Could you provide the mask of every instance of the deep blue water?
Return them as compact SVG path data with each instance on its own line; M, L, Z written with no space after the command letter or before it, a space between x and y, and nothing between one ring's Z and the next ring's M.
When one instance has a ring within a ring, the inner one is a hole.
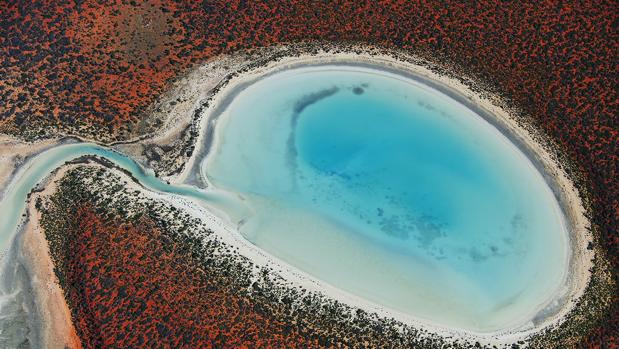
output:
M275 256L331 285L390 308L436 323L482 332L520 323L531 317L560 285L566 269L567 244L565 228L558 203L542 177L527 158L503 135L474 112L443 94L411 79L377 70L351 66L319 66L287 70L255 82L237 95L218 121L215 146L204 164L204 172L215 186L239 195L255 213L246 219L241 231L250 241Z

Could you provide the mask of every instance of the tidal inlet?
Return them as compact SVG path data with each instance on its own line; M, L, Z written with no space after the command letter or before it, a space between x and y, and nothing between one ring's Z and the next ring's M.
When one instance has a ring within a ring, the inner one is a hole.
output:
M307 347L401 347L406 348L547 346L556 330L572 324L577 302L589 285L592 256L587 218L577 190L547 146L518 118L456 80L400 58L346 52L291 54L258 63L253 59L221 58L193 71L163 98L168 120L157 134L129 142L97 143L78 137L65 137L46 143L32 143L16 162L5 181L0 212L3 254L0 341L6 347L112 347L121 341L129 347L203 347L212 342L225 347L289 347L292 339ZM17 140L3 145L20 151Z

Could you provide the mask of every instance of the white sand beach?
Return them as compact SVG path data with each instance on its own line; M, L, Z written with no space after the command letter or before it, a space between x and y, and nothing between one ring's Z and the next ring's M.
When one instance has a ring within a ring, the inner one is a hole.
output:
M366 64L408 74L455 98L477 112L498 128L524 152L547 179L564 212L569 227L571 251L568 269L561 292L540 307L530 319L522 319L520 326L490 333L479 333L447 328L374 303L336 288L288 264L251 244L238 231L235 225L213 214L197 203L177 195L169 195L147 191L136 184L124 174L117 171L128 182L128 186L158 200L165 200L199 218L224 242L239 249L240 254L249 258L258 266L269 266L285 279L290 287L300 286L351 306L365 310L444 337L453 342L467 340L484 344L499 345L516 342L549 327L561 323L583 293L590 279L593 251L586 248L592 239L587 218L577 189L540 137L513 111L508 110L497 96L482 96L460 80L438 73L428 68L430 64L417 58L385 53L375 49L358 47L349 50L337 52L322 52L283 57L234 76L225 86L208 100L208 106L202 110L196 149L180 174L166 179L176 184L193 183L191 178L200 178L203 183L208 184L199 172L202 157L208 153L208 140L215 125L217 108L231 98L229 91L274 72L300 66L322 64ZM31 199L28 208L30 218L23 232L23 255L29 259L28 263L32 271L32 284L36 290L35 301L42 310L41 317L45 341L50 347L80 347L70 319L70 313L53 272L53 267L44 237L38 225L39 215ZM190 73L168 98L172 99L189 95L164 124L164 132L144 141L152 142L176 135L192 121L193 112L208 96L207 92L227 75L252 63L236 56L219 58ZM53 146L56 142L52 140L30 145L2 136L0 143L0 189L11 182L21 158ZM54 180L60 178L68 166L64 166L49 182L42 195L48 195L55 190ZM130 154L135 150L128 146L122 149ZM286 48L273 48L275 53ZM218 69L207 69L214 66Z
M277 265L276 270L280 270L285 278L312 290L325 294L344 303L389 317L393 317L407 324L452 338L465 338L487 344L515 342L550 326L559 324L574 305L573 301L582 295L589 281L594 251L586 249L587 245L592 239L589 232L589 223L577 190L553 155L552 151L542 144L542 137L524 123L515 111L508 110L497 96L482 96L459 80L438 73L428 68L430 64L414 57L400 57L365 49L359 49L348 52L324 52L285 57L234 76L209 102L209 108L202 111L201 130L194 154L182 173L173 180L180 183L192 176L202 176L196 164L209 150L199 148L208 142L205 137L212 137L212 130L207 132L207 128L215 126L218 107L233 98L229 91L257 80L275 72L297 67L327 64L366 64L375 68L399 72L409 75L456 99L475 111L496 127L524 152L546 179L562 207L569 227L571 251L569 258L569 269L564 278L564 287L551 301L540 305L536 313L528 319L521 319L521 326L506 329L492 333L472 333L467 331L451 330L397 311L382 307L328 285L272 256L250 244L238 232L234 234L235 244L245 245L247 255L253 260L264 259ZM237 60L237 67L245 66Z

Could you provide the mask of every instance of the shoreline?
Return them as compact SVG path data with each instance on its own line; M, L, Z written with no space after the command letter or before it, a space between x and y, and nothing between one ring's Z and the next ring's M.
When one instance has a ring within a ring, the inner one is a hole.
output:
M29 258L23 263L30 272L30 281L33 292L32 296L41 321L32 325L39 327L34 331L38 331L42 342L46 346L55 347L78 348L82 347L74 326L69 308L62 289L54 272L54 264L51 258L48 244L39 222L41 213L36 207L36 199L41 196L48 196L57 190L56 181L64 176L69 167L63 166L49 175L46 180L47 184L42 186L43 190L35 193L29 198L27 209L29 219L22 234L21 253Z
M478 334L415 322L403 321L412 327L442 336L447 340L456 343L462 339L492 344L506 344L529 338L534 335L542 334L541 329L558 325L566 320L566 315L576 306L576 302L570 302L581 297L590 279L590 273L588 267L592 265L593 252L587 248L587 244L592 240L591 233L587 228L588 223L585 216L585 210L575 187L563 170L561 165L554 160L553 151L544 148L543 143L534 138L539 137L519 123L517 119L501 107L471 90L471 88L455 79L440 75L430 69L416 63L407 62L390 56L382 55L378 58L372 54L367 52L361 56L355 53L345 52L336 54L325 52L318 54L309 54L298 57L291 56L275 57L270 57L260 62L265 65L253 66L251 59L249 64L240 63L237 68L244 69L251 67L246 73L234 74L224 74L224 80L216 84L215 91L209 90L199 96L212 95L196 104L196 110L189 113L184 114L189 123L199 122L200 131L195 142L196 149L191 156L191 162L186 163L183 170L180 174L167 177L172 183L183 184L191 179L187 177L202 163L195 161L201 152L204 144L203 138L214 135L216 118L212 119L212 109L217 107L223 93L234 88L235 84L241 83L252 77L261 78L270 69L278 68L289 69L291 65L304 65L316 63L316 60L331 58L335 55L341 61L363 58L367 60L359 64L368 64L376 68L371 62L382 59L400 69L419 69L421 73L427 73L426 79L433 79L435 75L447 81L447 88L451 88L468 103L480 103L475 108L487 108L486 112L492 117L497 117L496 113L491 110L497 109L500 115L509 119L515 132L519 130L525 133L522 142L527 146L526 140L530 140L535 147L540 147L542 156L538 159L534 148L530 150L535 156L531 158L528 152L524 154L534 163L541 162L535 166L546 166L543 171L538 169L555 194L570 224L581 229L571 229L569 238L573 248L568 270L577 269L581 272L569 276L567 283L577 287L571 287L563 302L569 304L560 308L558 312L550 315L551 319L530 330L488 334ZM230 224L217 219L218 223L211 218L209 222L205 220L205 224L213 224L221 226L227 231L219 235L234 246L241 246L250 258L259 264L274 266L286 280L286 284L302 285L311 291L315 291L324 295L328 298L338 300L344 299L343 303L375 313L380 317L389 318L394 316L394 311L385 308L362 298L352 296L336 288L322 283L310 275L307 275L255 246L250 243ZM188 204L189 199L182 199L176 196L165 196L158 193L152 193L156 197L165 199L179 207L188 208L195 205ZM24 162L15 164L12 174L5 179L4 186L0 192L1 194L20 171L25 171ZM167 130L163 137L179 130L185 122L179 122L171 127L175 130ZM209 211L201 207L197 209L189 209L198 217ZM44 189L51 185L47 178L36 187ZM32 157L48 148L34 150L28 153L28 157ZM554 188L547 178L554 180L555 176L560 179ZM48 140L57 144L67 141L63 138ZM33 270L39 267L36 262L31 262ZM11 144L0 144L0 146L5 146L10 152ZM32 143L15 140L30 147ZM108 144L111 149L116 149L116 145ZM571 209L566 211L563 205L568 205ZM56 170L47 177L54 177ZM183 153L188 149L184 148L179 152ZM283 52L276 48L275 53ZM118 144L126 144L130 142L119 142ZM403 314L404 319L411 317ZM143 190L150 194L151 190ZM64 165L60 169L69 167ZM479 114L477 109L472 110ZM504 134L504 130L498 130ZM548 165L543 161L549 161ZM522 148L515 143L523 152ZM44 267L42 262L40 268ZM450 81L454 86L449 85Z
M0 134L0 200L3 199L8 186L16 176L18 172L29 159L48 149L52 148L63 143L63 140L54 138L31 142L25 141L9 135Z
M543 177L558 202L567 225L570 254L563 285L558 295L541 305L530 321L525 321L518 327L487 333L477 333L464 330L456 330L457 334L467 333L479 338L508 340L513 341L531 336L550 326L559 325L574 306L572 300L580 298L591 279L589 269L592 265L593 252L587 249L587 245L592 239L587 218L579 194L572 182L561 168L551 150L546 149L539 140L540 136L524 126L509 112L479 94L472 91L470 87L455 79L436 73L419 63L413 63L397 59L391 56L353 53L324 53L285 57L232 77L208 102L209 107L204 110L200 121L201 131L196 143L196 150L177 180L193 182L192 176L197 176L201 182L208 186L208 182L201 172L201 163L206 159L216 137L216 123L221 113L241 90L256 81L281 71L295 68L331 65L359 66L393 73L407 77L441 92L467 107L492 125L521 151ZM410 316L403 316L396 311L382 307L386 315L399 315L407 323L413 326L420 325L417 321L411 321ZM360 307L372 311L377 309L366 304ZM288 264L272 256L268 256L279 264ZM544 312L549 313L542 320L536 316ZM428 324L421 321L423 326L435 327L435 324ZM349 304L351 299L337 299Z
M14 302L23 309L23 313L6 314L12 321L16 321L20 316L27 327L23 339L27 343L34 347L59 347L75 349L83 348L74 326L69 308L55 273L47 241L40 225L41 212L35 207L36 199L42 195L50 195L57 190L56 181L66 173L68 166L62 166L49 173L43 180L34 187L27 200L24 214L8 247L7 259L3 259L0 268L0 284L3 289L0 296L9 302ZM4 339L10 340L15 338L8 337Z

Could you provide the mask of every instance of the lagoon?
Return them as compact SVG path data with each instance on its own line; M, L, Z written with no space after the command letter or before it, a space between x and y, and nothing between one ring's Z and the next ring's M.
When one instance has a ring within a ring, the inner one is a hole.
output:
M569 238L563 213L548 183L527 156L506 136L475 111L438 90L408 76L366 66L325 64L287 69L262 77L233 91L217 118L214 142L202 165L202 172L212 186L230 193L253 213L237 217L242 235L257 247L328 284L379 305L436 325L483 333L526 325L556 294L565 279L569 257Z
M304 272L313 280L398 314L403 314L425 323L482 334L529 327L545 317L544 308L561 296L569 265L569 232L560 206L544 177L519 148L475 111L410 76L353 64L349 65L320 65L282 70L224 92L231 96L209 119L216 120L213 144L202 162L201 171L211 185L205 189L183 184L171 185L159 179L125 155L99 145L84 143L62 144L27 158L6 188L0 203L0 256L5 254L14 238L30 191L61 164L87 154L102 157L131 174L137 182L149 190L191 200L236 226L247 241L296 270ZM7 268L0 283L0 314L19 290Z

